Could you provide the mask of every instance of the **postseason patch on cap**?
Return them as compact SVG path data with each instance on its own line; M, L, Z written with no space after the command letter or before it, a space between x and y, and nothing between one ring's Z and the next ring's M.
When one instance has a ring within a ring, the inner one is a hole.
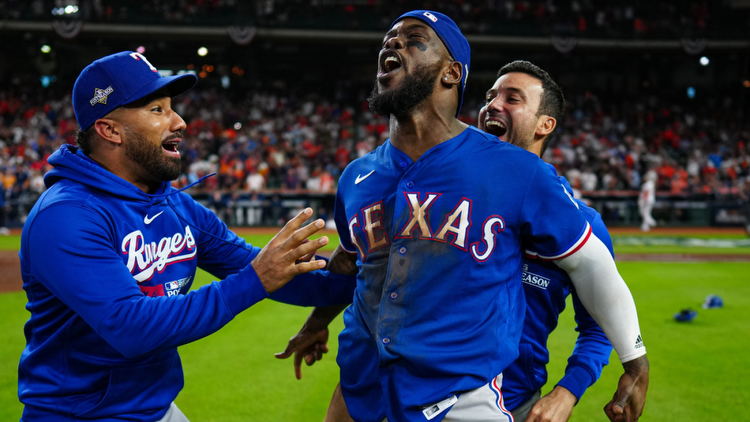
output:
M106 105L108 96L114 92L114 90L111 85L105 89L95 88L94 93L94 97L90 99L90 103L92 107L98 104L102 104Z

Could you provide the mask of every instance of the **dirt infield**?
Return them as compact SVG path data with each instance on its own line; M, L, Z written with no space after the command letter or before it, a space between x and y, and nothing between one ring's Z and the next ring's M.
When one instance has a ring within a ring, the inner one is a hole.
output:
M723 262L750 262L750 255L710 254L622 254L617 255L617 261L644 261L667 262L704 262L708 261ZM0 293L18 291L22 289L22 282L20 270L20 261L17 251L0 251ZM656 228L649 232L650 235L688 235L692 234L701 235L736 235L745 233L742 228L722 228L700 227L698 228ZM241 227L232 229L239 235L256 234L267 234L272 235L278 232L280 228L255 228ZM609 228L611 235L644 234L636 227ZM20 235L20 229L10 231L12 235ZM322 230L324 234L336 232L332 230Z

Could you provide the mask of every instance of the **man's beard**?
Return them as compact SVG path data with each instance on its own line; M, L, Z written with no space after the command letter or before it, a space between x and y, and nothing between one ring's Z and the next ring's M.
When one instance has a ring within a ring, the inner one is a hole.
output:
M522 130L517 131L510 129L507 138L508 142L525 150L529 150L534 142L533 134L531 138L521 138L520 133L524 131Z
M435 81L439 74L442 65L438 62L434 67L420 66L415 67L413 73L407 73L400 86L390 91L382 93L378 92L377 81L368 99L369 107L372 112L388 117L392 114L397 118L406 116L411 113L414 109L428 98L434 92Z
M140 173L145 174L147 178L157 182L171 181L177 179L181 173L181 158L166 156L162 150L161 144L156 145L144 136L126 127L125 130L127 140L124 145L125 149L125 154L131 161L134 165L139 166L143 171Z

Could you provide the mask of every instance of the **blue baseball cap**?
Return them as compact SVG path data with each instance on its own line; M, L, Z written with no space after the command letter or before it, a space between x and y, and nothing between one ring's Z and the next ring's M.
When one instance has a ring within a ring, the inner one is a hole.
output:
M458 89L459 98L456 116L458 116L461 110L466 83L468 77L470 65L470 47L468 42L454 21L447 16L439 12L424 10L415 10L403 14L392 23L390 29L398 22L406 18L415 18L421 20L429 25L438 36L446 47L454 60L460 62L463 66L462 82Z
M190 74L162 77L157 70L142 54L129 51L124 51L96 60L85 68L78 77L74 85L72 98L74 111L79 125L84 131L91 127L96 120L103 117L118 107L134 102L164 88L168 90L169 95L173 97L182 93L193 87L197 82L197 76Z

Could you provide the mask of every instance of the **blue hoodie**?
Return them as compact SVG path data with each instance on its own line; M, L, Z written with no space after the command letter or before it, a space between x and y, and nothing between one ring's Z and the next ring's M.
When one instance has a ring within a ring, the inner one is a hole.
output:
M261 249L246 244L210 211L165 181L155 195L149 195L100 166L74 147L66 145L47 159L54 169L45 176L46 191L35 204L24 225L20 255L23 284L31 316L24 329L27 343L20 360L18 395L24 405L24 421L153 421L161 419L183 386L183 373L176 347L214 333L242 311L268 296L250 262ZM351 302L355 284L354 277L336 276L320 271L296 278L279 291L280 300L303 305L320 306ZM190 292L197 266L223 280Z
M546 366L550 359L547 341L549 334L557 327L559 315L565 310L567 296L571 294L579 334L573 353L569 358L564 377L556 384L566 388L579 400L588 387L592 385L599 377L603 368L607 363L613 347L606 336L581 303L566 272L552 262L527 258L523 262L523 285L527 305L524 326L519 346L519 358L503 371L502 393L507 409L512 411L532 397L547 381L547 373ZM614 257L610 235L598 212L579 200L574 200L572 196L572 189L564 177L558 176L560 182L577 205L592 228L592 232L604 243ZM555 172L554 167L550 166L550 171Z

